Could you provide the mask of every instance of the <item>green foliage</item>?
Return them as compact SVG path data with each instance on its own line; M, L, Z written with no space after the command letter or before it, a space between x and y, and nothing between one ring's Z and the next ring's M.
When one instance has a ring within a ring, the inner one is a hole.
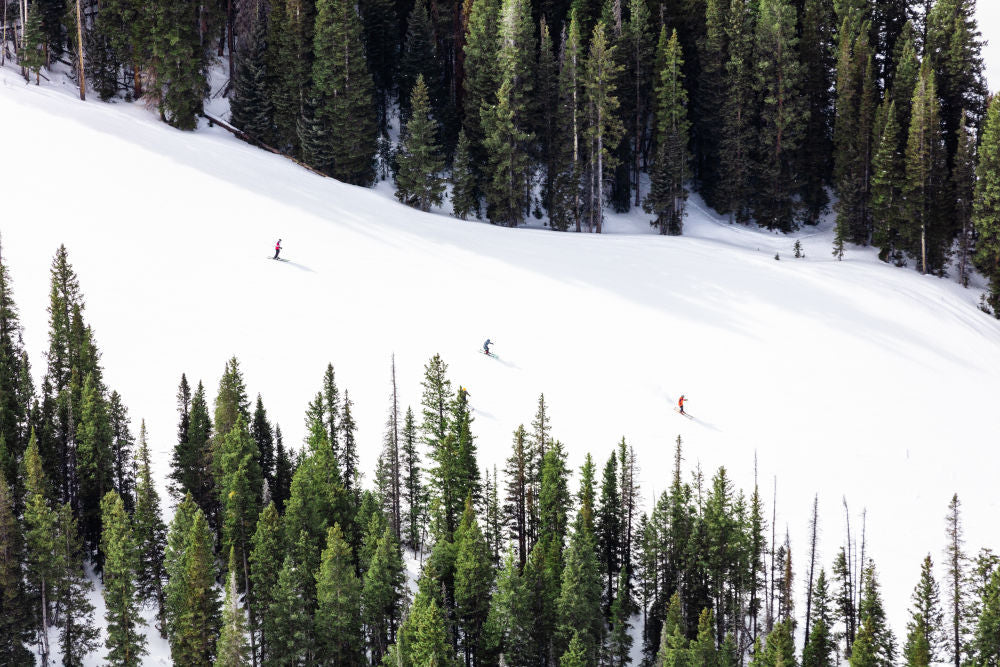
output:
M322 555L320 568L316 575L317 585L317 605L315 617L316 647L316 659L324 664L343 665L359 664L362 659L362 647L361 584L355 573L351 550L345 540L339 526L335 524L328 532L327 545Z
M283 559L286 550L281 520L274 502L270 502L261 513L258 519L249 557L250 577L253 593L250 603L253 616L260 621L260 650L262 659L266 662L271 654L270 649L276 630L269 612L273 602Z
M758 141L754 114L755 110L753 85L754 81L752 56L753 34L753 10L748 0L730 0L729 19L726 29L729 45L729 55L725 67L726 93L723 100L723 121L720 129L720 153L727 158L720 163L719 187L716 194L717 210L730 214L730 219L745 223L750 219L752 188L752 157Z
M603 216L604 184L605 175L611 173L619 163L612 151L617 147L625 129L619 117L620 104L617 94L617 83L624 67L618 62L617 47L608 39L605 23L599 22L593 29L583 77L583 88L589 109L590 121L583 133L590 145L590 169L594 178L593 194L589 199L589 226L598 233L602 232Z
M397 157L398 167L396 174L397 191L396 196L400 201L423 211L429 211L432 205L440 205L443 199L444 181L440 174L444 167L444 161L440 154L436 138L437 124L430 114L430 105L426 85L422 73L418 77L412 92L410 106L411 112Z
M472 213L478 216L479 208L479 199L477 194L476 175L473 162L473 148L464 128L459 134L451 175L452 190L451 194L453 214L460 219L467 219Z
M389 526L385 526L382 534L378 536L372 556L363 577L363 587L361 591L361 607L367 634L367 645L373 656L379 658L385 654L399 624L405 591L405 567L401 557L400 548Z
M589 661L595 658L603 640L604 623L601 608L601 587L598 561L596 555L596 542L585 509L581 509L577 516L565 558L565 566L562 573L561 588L558 599L558 622L556 646L556 653L560 655L565 652L575 632L579 633Z
M467 497L461 524L455 535L456 547L455 578L455 602L458 625L461 635L461 646L468 661L478 663L483 650L481 633L489 612L491 594L494 578L491 554L474 514L471 497Z
M579 22L574 12L561 47L558 98L556 112L556 133L553 160L549 176L551 190L549 208L550 226L556 231L565 231L572 226L579 232L581 227L582 165L581 141L584 120L582 83L584 63Z
M197 125L197 115L202 113L204 99L209 91L207 80L208 55L202 42L200 31L202 17L201 4L193 0L167 0L156 4L152 14L150 34L151 52L151 70L155 75L155 80L147 92L157 102L161 119L180 129L193 130Z
M981 606L981 611L978 621L977 630L973 641L974 645L977 665L983 667L994 667L1000 663L1000 568L996 568L983 591Z
M214 540L204 512L195 506L189 495L179 508L170 531L165 559L168 581L165 594L172 661L179 664L205 666L211 665L214 657L215 643L220 628L220 614L218 594L215 585Z
M989 304L996 316L1000 318L1000 96L991 99L982 134L973 210L973 223L978 237L974 262L977 267L989 281L990 289Z
M111 448L112 435L108 413L108 407L101 389L97 384L92 374L88 374L83 385L82 409L77 430L77 477L79 485L78 501L80 506L81 528L86 546L95 551L100 541L101 531L101 504L103 495L112 489Z
M33 664L33 659L28 649L30 610L24 588L22 569L25 558L23 536L14 511L14 498L5 476L0 473L0 650L13 665ZM0 269L0 280L2 280L2 269Z
M875 151L871 170L870 205L873 224L872 244L880 248L879 257L884 261L889 261L896 253L899 232L902 222L902 212L904 204L902 194L903 170L903 155L900 149L899 128L895 103L891 102L887 104L883 102L878 111L876 119L874 145Z
M690 125L688 118L688 97L684 86L683 71L684 63L676 30L667 38L666 28L661 28L657 59L661 67L656 88L657 105L656 110L657 144L656 155L651 176L651 186L644 205L646 212L657 216L649 224L658 228L661 234L679 235L682 229L687 192L684 185L690 176L688 145Z
M105 558L103 576L104 581L105 619L109 633L105 644L109 651L105 658L107 664L119 667L137 667L148 652L146 648L147 641L140 628L144 623L139 613L138 579L140 562L131 521L126 512L122 500L115 491L109 491L101 501L103 531L101 548Z
M280 569L268 614L272 630L269 639L269 649L262 665L269 667L302 664L312 646L313 621L308 608L303 602L308 593L302 586L302 581L309 575L301 571L302 565L295 562L291 555L286 555Z
M235 423L217 446L216 457L218 476L216 485L222 510L221 533L221 545L223 554L235 549L237 561L242 563L246 557L249 541L255 530L255 524L259 513L263 482L259 464L259 452L242 414L238 414Z
M248 663L250 648L245 637L246 629L246 619L238 601L239 596L237 581L237 574L238 566L235 559L235 552L231 549L229 560L229 569L226 577L225 598L223 606L220 635L218 640L214 667L240 667Z
M812 606L813 619L812 625L808 630L807 640L803 650L802 667L833 667L836 642L833 633L833 620L831 603L825 571L821 568L813 591Z
M420 592L416 596L400 629L396 643L383 660L382 664L386 666L421 667L427 665L438 667L456 667L457 663L448 638L444 613L433 596Z

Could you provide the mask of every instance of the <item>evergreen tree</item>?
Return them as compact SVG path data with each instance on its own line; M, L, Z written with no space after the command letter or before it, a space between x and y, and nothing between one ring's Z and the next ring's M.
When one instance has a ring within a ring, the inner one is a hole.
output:
M98 648L100 634L94 623L94 608L89 599L94 587L84 571L84 554L76 521L69 504L63 504L57 512L57 573L54 595L57 602L60 646L64 665L78 666L83 664L83 659Z
M241 40L236 57L236 77L232 85L233 94L230 102L231 116L231 123L256 141L272 141L274 122L274 108L268 92L268 82L270 75L268 68L268 25L263 3L258 3L256 9L252 10L252 27L246 40Z
M241 413L232 428L222 441L217 452L219 476L217 487L219 491L219 501L222 508L221 535L221 545L223 554L235 549L235 556L242 569L241 585L245 589L249 588L248 550L260 509L262 478L258 462L260 457L256 444Z
M130 421L126 408L117 392L113 390L108 400L108 411L109 425L112 437L110 452L112 475L111 483L113 488L123 500L127 512L131 514L135 509L135 496L136 476L133 453L134 441L130 428Z
M630 654L633 641L629 632L630 626L627 608L629 604L627 583L624 568L619 573L616 589L617 593L611 608L610 664L614 667L625 667L630 661ZM704 662L705 667L712 667L712 663Z
M757 151L758 193L753 212L759 225L786 232L795 229L797 216L796 189L796 156L801 144L803 125L806 119L805 100L801 93L801 66L799 61L795 6L788 0L761 0L755 36L756 54L756 92L761 100L759 141Z
M908 23L897 45L899 52L896 58L896 67L891 92L891 99L896 102L896 109L898 125L900 132L900 140L901 150L905 149L906 140L908 136L911 113L911 103L915 88L920 76L920 64L912 23Z
M213 537L204 513L200 508L193 511L191 506L175 517L166 559L169 578L166 593L171 654L173 661L178 664L205 666L212 664L220 624L218 592L215 588L215 573ZM175 530L182 530L186 527L185 535L173 535ZM180 548L172 551L171 546Z
M350 547L345 541L339 526L335 524L328 532L327 546L322 555L320 568L317 574L317 606L315 619L316 635L316 659L323 664L338 665L359 664L362 659L361 608L361 585L354 571Z
M463 81L463 129L468 142L469 159L477 185L473 190L463 190L464 193L479 193L485 184L481 179L484 175L477 166L485 164L488 156L484 145L485 135L481 120L481 108L492 104L499 82L499 72L497 64L497 56L500 46L499 34L500 0L472 0L468 15L468 21L464 47L464 63L465 75ZM474 208L478 211L478 195ZM456 202L456 214L459 214Z
M603 22L599 22L595 27L591 40L583 80L583 85L590 114L590 121L585 132L591 151L590 167L592 178L589 201L589 223L592 230L601 233L603 222L603 205L606 173L610 173L617 165L617 159L611 154L623 134L624 128L618 116L619 102L617 95L617 81L621 75L623 67L618 63L617 47L609 42Z
M345 389L344 398L339 427L343 440L338 457L343 467L343 480L345 488L356 500L360 493L360 473L358 469L358 457L356 439L356 424L352 415L353 404L348 393Z
M144 420L140 425L139 447L136 453L137 480L136 491L136 507L132 518L134 540L137 553L136 584L137 598L145 602L155 601L160 633L166 635L164 584L167 576L164 567L164 551L166 547L166 528L160 514L160 499L153 480L145 424Z
M509 526L512 543L516 543L519 567L523 568L526 561L529 548L528 537L528 510L530 455L528 449L527 434L522 424L514 431L513 448L505 468L506 488L506 501L503 509L505 522Z
M903 195L905 199L905 220L902 235L906 251L915 258L921 273L942 271L951 239L941 212L942 189L945 183L945 151L940 130L940 113L933 72L925 60L913 98L911 123L906 151Z
M880 249L879 256L883 261L890 261L896 254L903 202L901 189L903 178L903 155L900 149L899 130L895 102L883 102L877 114L874 143L875 149L871 170L870 203L873 225L872 244Z
M25 536L25 572L28 591L32 601L32 616L37 624L34 629L40 638L39 651L42 663L46 664L49 654L49 649L47 629L50 624L50 610L54 601L54 588L57 582L59 563L57 555L57 513L51 509L45 496L47 484L38 449L37 438L32 430L24 459L26 496L24 514Z
M538 57L534 70L535 81L533 85L534 91L531 118L531 129L537 138L534 156L536 163L544 166L545 174L541 191L541 200L546 210L551 209L552 177L555 173L554 158L556 154L554 143L557 133L555 126L559 91L558 73L559 69L549 25L543 15L540 24L540 35L538 49ZM536 206L534 213L538 216L540 212Z
M406 667L416 667L422 665L433 665L437 667L456 667L453 650L448 640L447 630L444 613L433 596L422 592L417 594L402 625L397 641L383 661L383 665L402 665Z
M801 31L800 53L802 64L802 90L807 99L807 112L801 149L800 163L802 171L801 187L805 224L816 224L827 208L828 198L824 187L831 177L830 166L832 151L833 107L831 75L835 65L833 61L834 21L833 1L829 0L806 0L800 17Z
M539 517L538 540L546 550L548 556L555 561L553 565L557 571L561 571L562 565L563 548L568 531L568 516L571 505L571 500L568 484L570 473L566 464L566 455L560 442L553 441L543 457L539 497Z
M15 503L12 491L4 475L0 474L0 649L13 666L34 665L34 660L26 645L29 640L29 623L31 610L28 604L22 573L25 557L22 533L15 514Z
M684 185L690 176L688 145L688 135L690 124L688 120L687 99L683 78L684 64L676 31L668 39L665 26L660 33L657 61L662 67L659 73L659 80L656 91L657 105L656 117L657 133L656 155L651 176L651 187L645 202L645 211L656 216L651 225L658 228L661 234L679 235L682 230L687 192Z
M991 100L984 124L980 149L972 219L977 237L976 251L973 259L975 265L989 282L990 294L988 301L996 317L1000 318L1000 96L994 96Z
M222 613L221 630L217 645L214 667L239 667L246 664L249 660L250 647L246 644L246 621L243 610L239 607L238 598L237 572L239 568L235 558L235 553L232 549L230 553L228 573L226 577L225 596Z
M753 35L753 11L749 0L731 0L727 30L729 46L729 58L726 64L726 93L723 100L723 121L720 128L720 154L727 156L720 164L719 186L716 198L718 211L730 214L730 220L745 223L750 220L753 169L752 156L758 141L754 110L754 81L752 53Z
M504 562L497 575L496 589L492 597L486 621L482 628L483 648L481 659L484 664L494 665L499 663L501 654L509 664L524 664L530 662L531 650L531 623L528 593L525 587L525 579L520 574L513 549L509 549L505 557Z
M476 174L472 160L473 148L464 128L459 134L451 175L452 190L451 194L453 215L464 220L474 213L478 216L479 205L476 181Z
M556 654L563 655L575 631L579 633L589 662L595 661L603 641L604 624L601 609L601 587L598 561L596 557L596 545L591 526L588 505L583 505L578 513L567 551L558 603L558 620Z
M852 667L864 666L890 667L894 662L896 651L895 641L886 619L878 583L873 562L869 562L862 572L862 586L863 596L859 605L859 619L861 624L857 638L852 649L851 660Z
M101 501L103 533L101 547L105 557L103 576L104 582L105 618L108 630L108 637L105 644L109 651L105 658L108 664L123 667L139 666L147 652L147 641L139 627L144 624L139 613L139 601L137 581L140 562L132 527L123 502L116 492L110 490Z
M755 650L750 663L751 667L777 667L781 665L788 667L795 667L797 663L794 647L794 620L786 619L775 624L774 628L767 637L763 650Z
M617 457L612 453L604 469L599 502L595 518L598 553L601 575L604 580L604 588L602 595L605 614L610 616L610 609L616 597L614 585L617 580L620 567L619 557L622 545L620 518L619 514L621 499L617 483Z
M157 4L153 11L150 31L151 59L150 71L155 73L155 80L147 92L157 103L161 119L180 129L193 130L197 124L197 116L203 111L203 100L209 92L207 80L207 53L200 32L202 18L201 5L193 0L170 0Z
M582 149L581 141L584 118L582 111L583 101L582 81L584 64L579 23L574 13L570 21L568 31L564 30L560 52L559 86L556 112L556 137L549 177L551 191L549 201L550 226L557 231L565 231L572 226L578 233L581 228L582 213L581 209Z
M943 632L943 615L940 605L940 591L933 575L933 565L929 554L924 560L921 566L920 578L911 598L913 604L910 621L908 625L908 638L919 638L926 647L929 662L941 662L943 658L944 637ZM909 655L909 641L904 653ZM919 633L913 632L916 627Z
M460 644L465 655L466 664L479 664L483 650L481 633L489 612L491 592L494 576L489 549L478 524L473 510L471 497L467 497L461 524L456 534L455 593L456 612L460 637Z
M16 461L23 454L28 438L28 420L33 391L28 363L22 340L22 330L17 306L13 299L11 275L0 254L0 474L4 475L9 488L15 488L17 481Z
M361 607L367 633L367 645L372 654L374 663L384 655L392 641L394 641L399 623L405 590L405 568L400 551L400 546L390 528L386 526L382 534L378 536L374 551L363 577L363 586L361 592Z
M584 633L580 631L574 631L572 637L566 650L562 655L559 663L560 667L585 667L594 663L593 659L588 652Z
M366 60L373 80L375 104L378 116L378 132L383 135L387 130L389 104L394 82L394 76L398 62L400 20L392 0L366 0L358 5L362 21Z
M825 572L821 567L813 592L812 601L812 625L808 630L807 639L803 650L802 667L833 667L836 645L833 630L833 619L828 588Z
M950 186L954 199L954 207L957 220L955 227L958 235L957 252L957 278L963 286L968 287L970 274L970 262L975 240L973 226L971 221L974 205L974 194L976 183L976 139L969 130L963 115L958 131L958 141L953 163Z
M947 649L957 667L961 664L963 656L967 656L970 641L968 593L966 587L968 562L963 548L964 542L963 527L961 521L961 503L956 493L949 504L946 520L946 527L947 542L945 551L947 619L948 623L948 640Z
M272 498L277 505L279 509L284 509L285 504L289 497L293 470L293 455L284 448L280 426L276 426L275 433L276 448L275 461L274 486L272 490Z
M695 97L696 111L694 115L694 133L698 138L699 149L694 169L707 203L715 208L719 179L720 149L718 128L722 126L723 106L718 102L725 98L726 88L725 71L727 46L726 39L726 18L729 0L705 0L705 35L698 43L698 59L701 66L701 73L697 83L699 92Z
M681 603L679 594L675 593L670 599L665 621L662 632L658 651L654 665L658 667L685 667L690 664L688 645L688 641L685 635L681 613ZM754 650L754 656L759 655L760 651Z
M440 156L436 138L437 129L435 120L430 116L430 106L427 89L422 74L419 74L413 90L410 104L411 112L397 156L398 168L396 175L397 190L396 195L397 199L422 211L429 211L432 205L440 205L443 199L444 181L440 174L444 167L444 159Z
M398 96L401 116L404 120L409 118L410 109L409 105L417 79L422 74L427 85L432 107L438 119L444 102L445 93L442 89L443 74L435 37L433 22L425 2L421 0L414 3L407 19L407 27L403 50L400 59L398 77Z
M983 592L982 603L982 610L978 619L977 629L973 641L976 658L976 664L985 667L1000 664L1000 569L995 569Z
M282 566L279 571L268 616L272 629L267 657L263 660L263 665L268 666L300 665L305 663L310 650L313 623L308 610L309 605L303 604L307 591L303 590L301 583L306 575L299 569L303 566L296 563L291 555L286 555Z
M249 557L250 563L250 577L254 594L250 602L250 609L255 619L259 619L260 651L262 660L266 665L271 657L272 639L275 635L276 629L269 612L274 599L285 548L280 516L273 501L261 512L252 541L252 549Z
M423 503L424 491L421 485L420 474L420 460L417 448L417 437L415 421L412 408L407 407L402 434L401 463L403 471L403 481L401 494L406 506L402 540L416 552L421 542L420 532L421 518L424 514Z
M271 424L268 419L260 394L258 394L252 423L250 425L250 432L257 447L258 453L258 466L262 476L273 495L275 483L275 457L274 436Z
M312 93L314 97L315 123L299 133L303 145L305 161L336 179L353 184L367 186L374 181L374 159L377 133L372 78L365 59L361 23L354 4L345 0L317 0L316 7L315 40L313 44L315 60L312 66Z
M83 386L82 411L77 429L77 468L76 472L79 488L77 500L85 546L95 552L100 542L101 528L101 499L112 487L112 467L111 452L112 436L107 404L92 374L88 374Z
M480 108L481 121L487 160L485 188L489 216L492 222L515 227L522 222L530 205L529 195L533 168L530 153L535 137L530 130L530 106L532 98L534 78L533 74L536 45L528 0L504 0L500 13L499 28L499 47L496 58L499 70L495 101L491 99Z

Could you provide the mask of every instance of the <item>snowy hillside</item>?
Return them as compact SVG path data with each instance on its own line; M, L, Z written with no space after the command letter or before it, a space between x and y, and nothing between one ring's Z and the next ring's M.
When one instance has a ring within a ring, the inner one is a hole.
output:
M574 469L589 450L601 464L623 434L637 450L646 500L667 486L674 438L683 436L688 470L699 462L707 474L725 462L739 487L752 488L755 455L766 497L777 476L779 536L788 526L794 549L803 554L811 500L820 494L822 563L828 567L844 530L843 495L857 521L867 507L868 549L881 570L890 619L899 631L923 555L941 559L946 505L956 490L963 501L968 549L1000 544L996 433L1000 432L1000 324L975 308L980 291L881 264L870 250L851 248L844 262L833 261L829 226L786 237L727 225L692 198L683 238L649 235L643 215L611 219L607 236L559 234L540 229L513 230L416 212L392 200L388 186L370 191L321 178L213 128L179 133L139 105L79 102L70 87L27 85L11 70L0 71L0 115L7 129L0 156L7 167L0 176L2 250L12 275L37 382L44 370L49 262L58 244L65 243L80 280L110 385L124 396L134 424L145 418L162 477L175 439L175 392L182 371L214 392L226 358L238 355L253 396L259 391L289 443L301 443L304 410L330 360L356 405L363 469L370 470L380 447L388 402L390 354L395 353L404 404L418 405L423 363L441 352L454 383L470 390L481 463L502 466L516 425L530 421L540 391L551 404L554 435L566 443ZM680 393L688 395L692 422L670 410ZM487 336L496 341L497 360L476 353ZM279 236L289 263L268 259ZM792 259L794 238L801 239L807 257Z

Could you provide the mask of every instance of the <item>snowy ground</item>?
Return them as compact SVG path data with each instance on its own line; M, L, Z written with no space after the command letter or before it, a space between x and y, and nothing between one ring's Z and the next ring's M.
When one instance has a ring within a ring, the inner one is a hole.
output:
M387 187L365 190L315 176L280 158L241 143L217 127L182 134L139 105L79 102L71 84L25 85L13 70L0 70L0 116L8 130L0 149L0 229L37 381L44 371L49 265L58 243L66 243L86 297L88 322L95 328L109 386L123 394L135 425L145 418L162 481L176 433L175 392L182 371L214 394L225 360L238 355L253 397L259 391L290 445L302 442L304 410L330 360L355 403L363 468L370 471L380 448L388 403L390 354L395 353L403 404L418 405L423 363L438 351L450 366L450 378L470 389L482 465L502 465L516 425L530 422L539 392L546 392L556 436L566 443L574 469L592 451L600 466L623 434L637 450L646 500L667 486L674 438L684 437L687 469L699 462L709 476L723 462L741 488L751 489L756 458L767 498L777 476L779 537L790 530L802 591L808 518L814 493L820 494L822 563L828 567L843 536L845 495L856 521L867 507L868 552L879 565L892 623L902 632L908 599L926 552L941 561L946 505L955 490L962 496L969 551L1000 544L995 476L1000 460L995 441L1000 428L1000 324L976 309L980 290L880 264L869 249L849 249L844 262L832 261L830 223L789 237L728 225L692 198L683 238L649 235L645 215L611 216L607 235L559 234L541 229L512 230L413 211L396 203ZM669 407L684 392L694 421L677 416ZM486 336L496 341L497 360L476 353ZM280 236L287 264L269 260ZM793 239L801 239L807 257L792 260Z

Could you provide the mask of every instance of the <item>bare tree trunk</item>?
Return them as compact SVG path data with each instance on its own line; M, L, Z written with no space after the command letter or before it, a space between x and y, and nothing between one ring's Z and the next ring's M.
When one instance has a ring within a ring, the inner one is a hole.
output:
M40 641L41 663L43 667L47 667L48 663L49 649L49 645L47 633L48 625L48 612L47 608L48 602L46 593L47 583L43 575L41 582L41 616L42 624L40 636Z
M807 642L811 626L811 606L813 594L814 570L815 572L818 530L818 493L814 498L813 514L811 523L810 556L807 591L805 626L805 635Z
M578 169L579 161L578 110L577 89L576 82L574 79L573 84L573 173L574 199L574 214L577 233L581 232L581 221L579 195ZM575 73L577 63L573 63Z
M392 423L392 458L391 467L392 481L393 529L396 535L397 539L401 539L400 481L398 436L398 398L394 354L392 354L392 378L393 392Z
M85 102L86 96L86 89L85 70L84 55L83 34L81 4L80 0L76 0L75 4L77 36L77 49L78 71L80 90L80 99ZM5 2L7 0L0 0Z

